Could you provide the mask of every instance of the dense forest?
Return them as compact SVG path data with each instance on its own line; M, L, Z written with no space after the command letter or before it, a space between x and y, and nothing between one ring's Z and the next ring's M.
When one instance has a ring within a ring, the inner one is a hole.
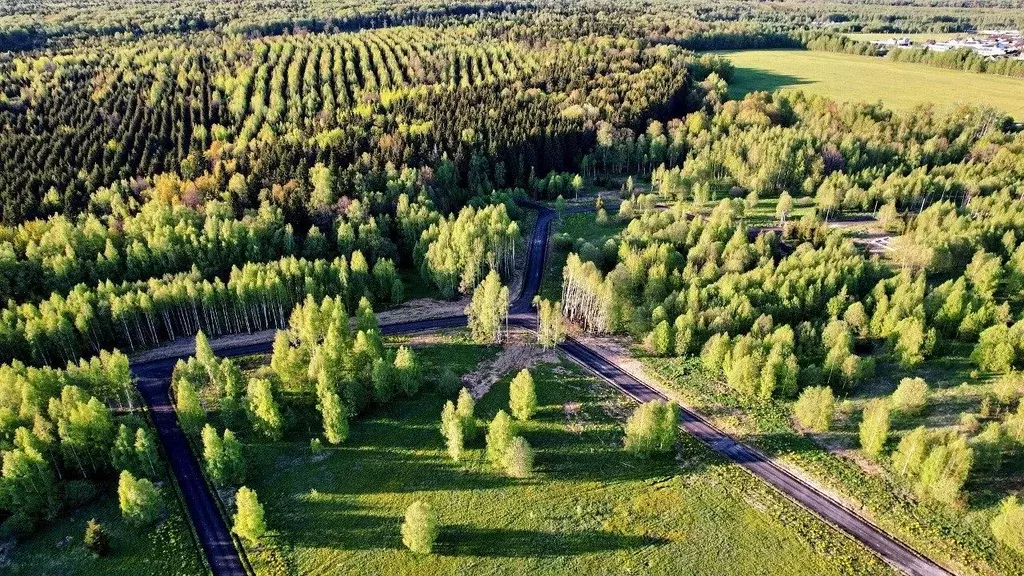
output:
M1024 137L1020 123L997 109L965 105L947 113L925 106L903 115L876 103L841 103L789 91L728 98L734 67L715 50L793 48L878 56L876 49L843 32L943 32L1024 26L1019 1L983 0L966 12L958 2L605 2L261 2L74 2L33 1L0 8L0 512L3 534L24 537L117 484L126 520L149 525L159 514L160 457L125 355L198 334L195 358L176 367L172 379L179 420L198 447L215 485L239 486L245 471L236 437L279 440L295 414L280 415L279 404L314 403L328 444L344 442L350 417L418 392L424 377L411 348L386 348L373 311L400 306L412 291L444 300L469 299L470 337L498 343L512 282L534 222L523 200L550 203L562 218L568 197L596 204L591 241L557 234L551 246L563 256L560 302L537 301L545 346L574 334L626 336L655 358L689 360L744 410L792 404L794 429L823 432L832 427L836 398L854 398L889 368L908 374L890 400L864 408L857 422L861 451L909 484L916 500L952 510L972 500L971 488L1019 466L1024 440ZM960 410L951 426L916 430L889 444L889 414L919 415L929 386L912 372L966 357L972 380L990 379L993 389ZM215 358L205 338L277 329L268 371L245 382L237 364ZM1008 519L1023 512L1006 489L1002 513L983 530L980 558L998 568L1015 566L1011 550L1024 551L1024 539ZM995 61L958 51L940 54L894 50L886 58L974 72L1024 77L1021 61ZM462 425L450 403L444 433L455 460L462 447ZM675 431L676 413L664 406L646 416Z

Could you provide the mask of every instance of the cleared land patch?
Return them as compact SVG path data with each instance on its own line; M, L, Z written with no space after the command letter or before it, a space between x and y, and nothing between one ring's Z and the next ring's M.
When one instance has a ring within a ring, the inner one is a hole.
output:
M1018 119L1024 119L1024 99L1019 98L1024 91L1024 79L1020 79L942 69L920 64L891 62L882 58L800 50L754 50L718 53L732 60L736 70L728 91L731 98L740 98L752 91L774 91L778 89L794 89L842 101L882 102L893 109L907 111L921 104L933 103L938 110L947 111L960 104L989 105L1004 111Z
M540 411L518 431L538 450L534 478L515 481L492 469L484 457L482 435L468 445L468 453L460 464L447 459L437 424L444 396L430 389L411 399L398 401L353 421L349 440L324 454L310 455L307 441L296 437L284 442L247 445L250 484L264 499L271 533L266 542L248 552L259 574L308 573L500 573L789 574L890 573L889 568L859 546L686 436L676 457L639 460L622 452L620 418L634 406L568 362L538 365L534 370ZM434 555L416 556L403 548L397 531L405 508L418 498L431 503L443 526ZM426 368L446 365L463 372L494 355L495 349L443 344L417 348ZM506 374L475 406L480 426L507 406L510 374Z

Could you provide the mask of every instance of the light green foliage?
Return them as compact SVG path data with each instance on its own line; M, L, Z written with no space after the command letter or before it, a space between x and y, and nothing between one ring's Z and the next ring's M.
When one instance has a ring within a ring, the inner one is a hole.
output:
M638 456L648 457L656 453L663 453L671 451L675 446L678 435L678 413L674 404L662 401L656 400L639 405L626 422L624 446L625 450Z
M902 438L893 457L893 468L901 475L912 478L918 475L932 445L932 439L928 430L923 426L919 426Z
M187 434L199 434L206 419L206 413L204 409L196 387L186 378L178 378L174 385L176 404L176 411L180 425Z
M960 497L960 493L973 464L973 451L968 445L966 438L962 436L956 436L943 443L938 444L931 450L921 466L921 472L914 489L920 497L933 499L948 505L954 504Z
M458 462L461 457L464 445L464 429L462 421L456 411L454 403L449 400L446 403L442 411L440 429L442 435L445 439L446 447L449 455L454 461Z
M406 346L401 346L396 353L394 361L395 376L400 390L407 396L415 395L419 389L422 376L416 356L413 350Z
M216 486L236 486L244 482L245 465L242 453L242 447L232 431L226 429L222 437L218 436L217 430L208 424L203 429L202 434L203 458L207 475Z
M830 387L812 387L804 390L794 405L794 416L797 422L802 427L817 432L826 432L831 426L835 410L835 399Z
M401 530L403 544L410 550L418 554L431 554L434 544L439 532L438 520L430 505L420 501L416 501L407 508Z
M147 479L137 479L126 470L120 473L118 487L118 495L121 513L127 522L139 526L151 525L163 512L163 506L160 495L155 486Z
M255 492L247 487L243 486L237 491L235 501L237 510L233 517L232 531L252 546L257 544L267 531L264 515L264 510Z
M456 409L456 413L463 427L463 436L466 441L472 440L477 436L478 432L476 419L474 415L475 403L472 396L467 388L461 388L458 395Z
M510 395L509 406L511 413L517 420L524 421L529 419L536 413L537 407L537 400L534 381L528 369L524 368L515 376L510 385Z
M902 415L907 416L914 416L919 414L923 411L927 404L928 400L929 389L927 384L923 378L903 378L900 382L897 388L893 393L890 400L892 409Z
M890 425L890 409L887 402L881 399L875 399L870 402L864 410L862 419L859 429L859 435L861 446L865 453L870 456L877 457L881 452L888 437Z
M498 466L502 465L507 451L514 435L514 428L513 421L504 410L499 410L495 417L488 426L486 437L486 453L489 461Z
M468 319L469 328L474 340L479 343L495 343L502 341L503 325L508 314L509 298L508 288L502 285L498 273L492 270L473 292L471 303L465 309Z
M534 452L532 448L526 440L520 436L516 436L511 440L503 458L502 464L505 471L510 477L517 478L525 478L529 477L533 474Z
M1002 467L1003 453L1005 446L1005 437L1002 424L996 422L989 422L982 432L970 440L970 445L974 452L974 464L976 468L980 468L997 471Z
M283 433L283 423L277 402L272 393L272 385L269 379L262 378L251 378L247 390L247 412L249 416L249 422L254 432L270 440L279 440Z
M551 348L561 343L565 337L565 328L561 302L552 302L546 299L541 299L538 304L538 341L541 346L545 348Z
M1024 555L1024 505L1019 504L1017 496L1010 496L1002 502L999 514L992 520L991 525L992 532L995 538L1018 553Z
M996 399L1004 406L1011 406L1024 395L1024 372L1011 372L998 377L993 385L992 392Z

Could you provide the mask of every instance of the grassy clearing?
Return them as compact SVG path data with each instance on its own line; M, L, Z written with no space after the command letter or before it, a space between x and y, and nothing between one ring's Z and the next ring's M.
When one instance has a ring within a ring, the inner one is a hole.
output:
M774 401L768 404L746 405L738 401L723 384L707 376L697 358L643 358L653 373L660 376L665 387L712 418L715 423L771 454L798 467L823 484L846 496L882 527L935 558L952 560L959 574L1024 573L1024 559L994 543L988 526L1003 496L1024 486L1024 462L1007 460L1000 473L986 472L970 479L965 489L969 494L969 504L960 510L917 501L906 482L859 455L857 433L861 410L870 399L890 395L902 377L919 375L925 378L933 391L927 411L913 419L895 420L886 451L892 452L901 437L920 424L936 429L955 425L962 411L977 411L980 398L991 389L991 382L970 379L967 360L963 354L909 374L890 364L879 364L877 378L865 384L840 404L834 429L827 434L812 436L795 433L790 418L792 402Z
M556 220L552 224L551 235L564 233L574 240L581 239L599 248L609 239L617 236L624 228L626 223L615 217L615 210L609 209L609 221L604 225L598 225L595 221L596 213L585 213L568 215L563 217L561 223ZM543 274L541 287L539 293L542 298L556 300L561 299L562 271L570 250L549 250Z
M117 503L116 486L103 486L114 493L68 514L55 523L43 529L26 542L15 545L9 556L10 564L5 567L0 560L0 572L12 575L62 574L67 575L94 574L136 576L200 575L208 573L192 535L191 529L171 486L165 482L163 493L168 516L153 528L135 529L123 521ZM110 534L111 555L97 560L85 549L82 541L87 521L96 518Z
M728 92L731 98L740 98L752 91L786 89L800 90L841 101L860 102L881 102L898 111L908 111L921 104L933 103L938 111L948 111L961 104L989 105L1002 110L1019 119L1024 118L1024 100L1018 96L1024 92L1024 79L1020 79L942 69L921 64L896 63L880 58L812 51L790 50L755 50L719 53L733 61L736 71Z
M621 428L614 414L623 414L632 407L621 397L568 363L539 365L534 371L541 410L521 432L538 451L535 478L515 481L493 471L484 461L482 437L471 443L467 459L455 464L446 457L437 427L443 397L430 390L353 421L350 438L341 447L313 456L305 439L247 446L250 482L265 503L271 534L262 546L249 551L259 574L326 573L425 574L483 573L602 574L786 574L891 573L890 569L859 546L776 494L770 488L686 437L678 459L637 460L621 452ZM419 558L402 547L398 529L406 506L419 498L429 502L439 515L443 529L434 555ZM418 349L429 366L445 365L464 373L495 350L448 343ZM508 375L477 403L477 415L482 423L508 404Z

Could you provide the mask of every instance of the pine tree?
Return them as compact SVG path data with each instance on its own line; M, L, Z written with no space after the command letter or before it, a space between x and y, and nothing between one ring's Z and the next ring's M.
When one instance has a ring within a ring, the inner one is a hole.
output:
M87 524L83 540L86 549L92 553L95 557L103 557L108 555L110 550L110 542L109 535L100 523L95 519L90 519Z
M537 407L537 400L534 381L529 371L524 368L515 376L510 385L510 398L509 405L511 413L517 420L524 421L529 419L536 413Z
M235 501L237 510L233 518L233 524L232 531L244 540L250 545L256 545L265 534L267 529L264 516L264 510L255 492L243 485L237 492Z
M418 554L430 554L439 532L437 517L429 505L421 501L416 501L407 509L401 531L403 544L410 550Z

